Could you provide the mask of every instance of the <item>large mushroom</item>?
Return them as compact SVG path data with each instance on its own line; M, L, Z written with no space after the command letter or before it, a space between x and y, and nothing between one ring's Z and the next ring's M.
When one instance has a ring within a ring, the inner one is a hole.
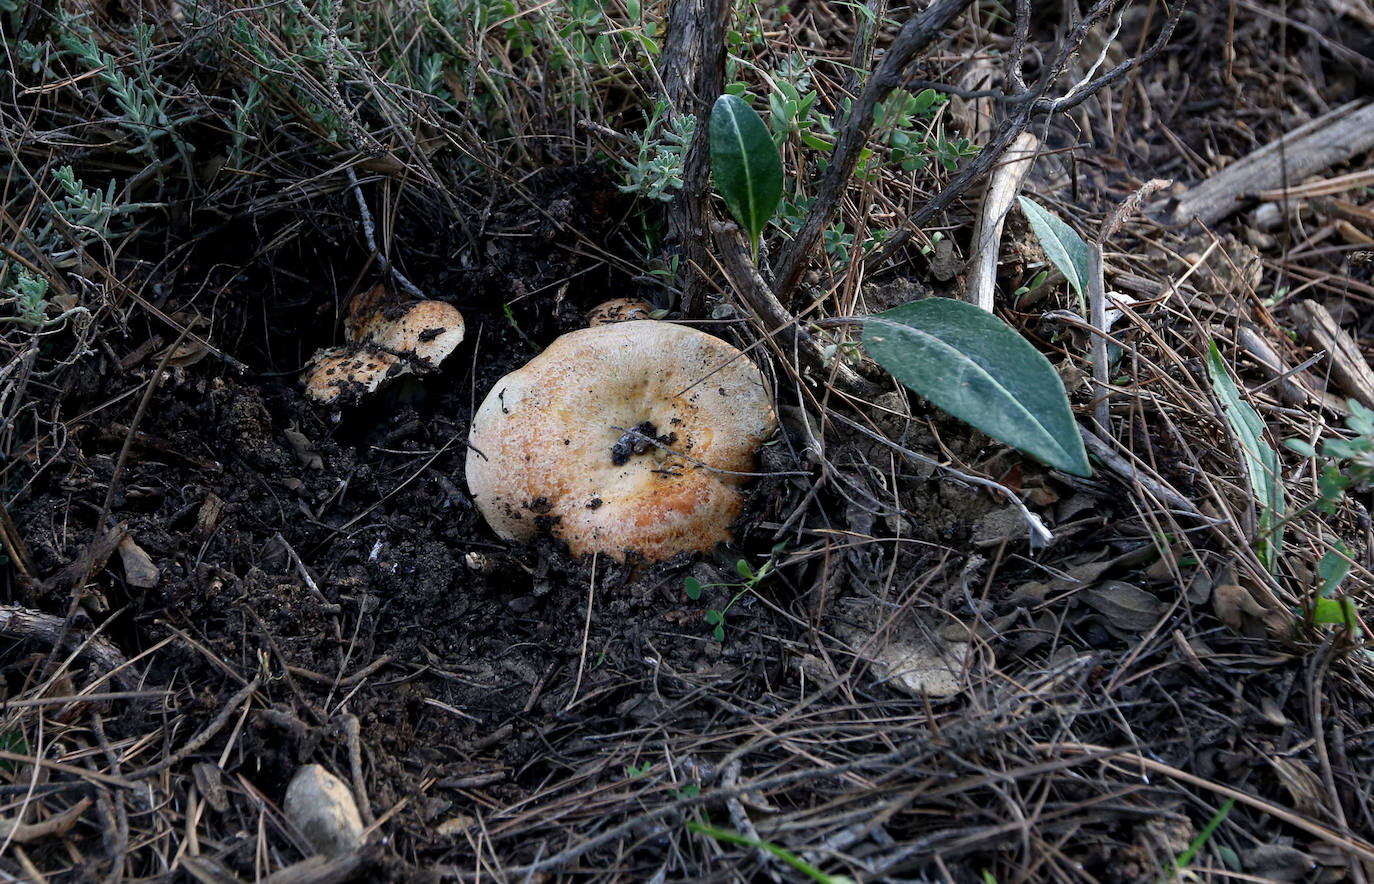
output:
M598 552L622 562L629 551L648 561L664 560L682 551L706 551L730 536L728 528L741 512L743 475L753 469L755 452L777 427L769 390L758 368L735 347L709 334L682 326L646 319L580 329L556 339L540 356L498 381L473 418L466 462L467 483L480 511L498 535L511 541L531 539L545 528L576 556Z

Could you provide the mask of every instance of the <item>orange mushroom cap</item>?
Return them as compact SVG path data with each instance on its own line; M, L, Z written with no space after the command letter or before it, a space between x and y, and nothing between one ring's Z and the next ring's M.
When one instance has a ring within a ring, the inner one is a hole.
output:
M560 337L530 363L498 381L473 418L466 461L467 483L480 511L498 535L511 541L532 539L544 525L576 555L598 552L622 562L628 550L651 562L666 559L682 551L706 551L725 539L743 504L740 488L760 446L777 426L767 385L757 367L732 345L696 329L656 321L636 320L582 329Z

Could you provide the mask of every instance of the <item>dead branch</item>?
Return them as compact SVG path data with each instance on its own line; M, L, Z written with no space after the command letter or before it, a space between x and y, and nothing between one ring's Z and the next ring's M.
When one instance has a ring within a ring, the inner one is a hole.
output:
M663 92L673 112L693 114L698 120L685 160L683 182L669 217L669 239L682 249L681 269L682 309L688 317L700 317L704 312L707 285L706 270L712 263L708 257L705 210L709 196L709 128L706 122L712 101L723 89L726 34L731 6L723 0L676 0L669 10L666 40L662 56Z
M1073 87L1071 94L1055 99L1044 97L1050 85L1058 79L1090 28L1105 16L1116 3L1111 0L1100 0L1066 38L1053 62L1047 66L1036 86L1025 93L1005 97L1003 102L1018 109L1000 124L994 136L948 185L904 222L880 249L865 261L865 273L874 272L905 247L915 231L952 205L970 186L993 168L1008 148L1037 115L1068 110L1152 59L1167 43L1187 7L1187 0L1175 5L1154 43L1138 57L1125 61L1094 79Z
M56 651L61 644L63 650L74 648L78 650L78 654L87 656L102 673L116 673L114 679L123 691L133 692L137 687L137 679L134 674L121 669L125 664L124 655L108 640L98 635L84 639L66 629L64 618L37 612L20 606L4 605L0 607L0 636L13 640L34 640L40 643L53 646Z
M1217 174L1199 183L1176 200L1170 201L1154 213L1157 220L1175 226L1187 225L1195 220L1208 227L1245 206L1245 201L1258 192L1280 187L1287 181L1297 181L1366 151L1374 147L1374 102L1360 107L1357 102L1350 102L1332 110L1231 164Z

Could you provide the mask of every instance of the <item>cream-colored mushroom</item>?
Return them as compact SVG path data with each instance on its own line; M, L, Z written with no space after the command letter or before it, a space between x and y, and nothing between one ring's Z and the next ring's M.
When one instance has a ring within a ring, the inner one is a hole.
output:
M464 338L465 326L460 312L449 304L437 301L422 301L394 307L381 306L375 289L354 300L345 328L350 344L344 347L324 349L316 353L306 377L306 393L324 405L356 400L375 391L386 381L420 370L435 370Z
M598 552L621 562L628 551L657 562L683 551L706 551L730 537L729 528L742 509L741 487L753 467L755 451L777 428L769 391L759 369L731 344L689 327L639 319L578 330L556 339L541 355L497 382L473 418L466 461L467 483L480 511L498 535L507 540L530 540L545 528L576 556Z

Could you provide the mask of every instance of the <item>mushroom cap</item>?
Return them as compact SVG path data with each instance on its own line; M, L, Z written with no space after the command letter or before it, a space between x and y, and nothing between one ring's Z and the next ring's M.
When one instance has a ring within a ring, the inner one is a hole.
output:
M364 338L383 349L412 355L431 369L436 368L457 346L465 336L465 324L460 312L445 302L429 300L414 303L401 315L394 319L373 318L362 326L361 331Z
M449 304L437 301L419 301L406 305L384 306L377 287L353 300L344 327L350 346L324 349L316 353L305 379L307 396L323 404L357 400L375 391L385 382L420 369L434 371L464 338L465 326L461 313Z
M591 326L634 320L651 319L654 308L649 302L636 298L616 298L600 303L586 314L586 325Z
M480 511L498 535L511 541L532 539L545 526L577 556L598 551L621 562L629 550L652 562L667 559L682 551L707 551L730 536L729 527L741 511L743 476L717 471L750 472L757 448L772 435L777 425L767 384L756 366L736 348L714 336L686 327L647 319L585 328L560 337L530 363L498 381L473 418L466 461L466 481Z
M375 392L394 371L398 374L405 371L400 358L388 353L373 352L364 348L350 347L327 348L314 355L311 368L306 377L306 392L309 397L322 404L330 404L342 399L346 401L355 400Z

